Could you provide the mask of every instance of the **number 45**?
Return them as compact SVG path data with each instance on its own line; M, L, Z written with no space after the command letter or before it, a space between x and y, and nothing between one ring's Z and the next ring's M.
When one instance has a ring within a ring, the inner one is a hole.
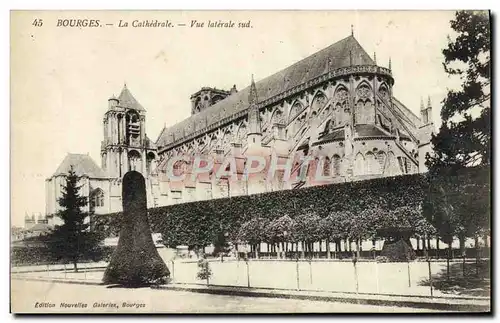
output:
M35 19L32 24L32 25L36 27L40 27L43 26L43 20L41 19Z

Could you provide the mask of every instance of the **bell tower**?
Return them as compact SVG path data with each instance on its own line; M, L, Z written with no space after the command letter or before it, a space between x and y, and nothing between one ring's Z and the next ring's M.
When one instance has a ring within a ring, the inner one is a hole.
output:
M138 101L133 96L125 84L118 98L112 96L108 101L108 109L104 116L103 122L104 136L101 146L102 169L112 178L122 178L127 171L134 170L140 172L146 177L152 172L154 163L157 155L156 146L150 141L145 132L145 121L146 111Z

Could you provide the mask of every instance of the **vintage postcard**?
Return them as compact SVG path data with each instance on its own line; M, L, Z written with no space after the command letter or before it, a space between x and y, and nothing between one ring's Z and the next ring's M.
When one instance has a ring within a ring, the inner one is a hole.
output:
M11 313L352 313L491 312L490 229L491 102L490 11L10 11L11 172Z

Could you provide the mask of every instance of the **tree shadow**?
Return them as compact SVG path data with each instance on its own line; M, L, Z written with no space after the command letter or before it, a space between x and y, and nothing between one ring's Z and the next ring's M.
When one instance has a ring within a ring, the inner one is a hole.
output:
M164 285L170 284L174 283L171 277L167 277L165 281L163 282L147 282L149 283L141 282L136 282L130 281L132 282L122 283L108 284L102 283L109 289L113 289L117 288L130 289L149 288L153 288Z
M458 263L451 263L450 265L449 280L446 267L438 273L432 275L432 285L434 289L446 294L473 296L490 296L491 285L490 274L490 260L482 260L476 266L476 263L465 263L465 267L462 262ZM431 286L428 278L417 283L421 286Z

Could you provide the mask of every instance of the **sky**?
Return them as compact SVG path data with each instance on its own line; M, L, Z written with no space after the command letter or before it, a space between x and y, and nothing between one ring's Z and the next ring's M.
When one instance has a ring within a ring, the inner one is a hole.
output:
M293 11L271 12L262 11L206 12L156 11L30 12L12 12L11 19L11 214L12 225L22 226L25 213L45 213L45 179L51 176L68 153L88 153L100 166L100 143L103 138L103 119L109 97L119 94L125 82L130 91L146 110L146 134L155 141L163 127L172 125L188 117L191 111L190 96L204 86L230 89L234 83L239 90L250 84L251 74L258 81L350 35L352 24L354 36L371 57L375 51L378 65L387 67L391 57L394 82L393 95L419 116L420 99L430 97L433 107L433 119L439 124L439 107L449 88L456 88L459 81L448 77L443 68L442 49L446 47L448 35L453 34L449 22L455 16L453 11ZM147 20L171 21L175 28L119 28L119 21ZM251 28L190 28L192 19L201 22L216 21L251 22ZM58 19L85 19L98 19L105 26L98 28L68 28L56 27ZM34 19L42 19L44 25L37 27L32 25ZM178 27L178 23L185 23L186 27Z

